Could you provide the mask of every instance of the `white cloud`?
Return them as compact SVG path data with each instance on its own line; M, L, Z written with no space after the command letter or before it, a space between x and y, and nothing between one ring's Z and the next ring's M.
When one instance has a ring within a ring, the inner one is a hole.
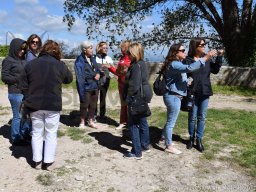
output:
M40 2L37 0L15 0L15 3L18 4L26 4L24 5L33 4L37 4Z
M35 23L34 22L35 27L37 27L41 29L46 30L50 32L55 32L66 29L66 27L62 21L62 16L51 15L47 15L46 18L40 20L39 22Z
M0 10L0 23L2 23L6 22L6 21L8 14L6 11L2 10Z

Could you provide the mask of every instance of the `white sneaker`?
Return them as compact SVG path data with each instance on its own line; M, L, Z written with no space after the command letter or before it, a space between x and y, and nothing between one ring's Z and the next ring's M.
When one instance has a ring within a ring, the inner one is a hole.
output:
M123 129L125 126L125 124L120 124L119 126L114 129L118 130Z

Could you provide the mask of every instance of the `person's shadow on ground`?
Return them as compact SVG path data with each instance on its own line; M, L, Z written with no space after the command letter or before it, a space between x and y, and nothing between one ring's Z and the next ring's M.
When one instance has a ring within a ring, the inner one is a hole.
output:
M128 146L132 146L130 145L132 144L127 141L121 136L116 136L108 132L92 132L87 135L89 135L93 137L97 140L99 144L111 150L115 150L120 152L120 153L124 154L128 152L128 149L121 146L122 145L124 144Z
M74 110L75 111L71 111L69 114L65 115L67 114L62 114L60 117L60 122L67 126L74 127L78 127L80 123L80 111ZM118 122L117 122L113 119L109 117L105 116L103 117L105 118L100 118L98 117L96 118L97 122L110 125L111 126L117 126L119 125Z
M21 146L15 146L13 145L9 147L10 151L12 151L12 156L13 156L17 159L21 158L19 157L24 157L29 165L32 166L33 161L32 160L32 150L31 145ZM10 132L11 126L6 124L1 127L0 128L0 136L2 136L7 139L8 139L11 144L11 137Z

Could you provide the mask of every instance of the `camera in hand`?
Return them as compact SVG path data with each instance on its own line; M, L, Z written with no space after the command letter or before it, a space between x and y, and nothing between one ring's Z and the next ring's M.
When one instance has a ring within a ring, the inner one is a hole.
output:
M187 107L188 111L192 110L194 103L194 95L192 87L189 86L187 89Z

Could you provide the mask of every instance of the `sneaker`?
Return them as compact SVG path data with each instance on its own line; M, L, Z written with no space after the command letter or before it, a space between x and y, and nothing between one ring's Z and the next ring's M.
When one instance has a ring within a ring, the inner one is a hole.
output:
M131 159L141 160L142 158L142 154L141 156L137 156L133 153L129 152L129 153L124 154L124 158Z
M149 148L145 149L142 149L142 152L146 153L150 153L151 151L151 149Z
M122 129L127 125L124 124L120 124L119 126L114 129L118 130Z
M177 149L172 147L170 150L170 148L166 148L164 151L169 153L176 154L178 154L176 155L183 153L181 151Z
M85 128L86 126L85 127L84 123L81 123L79 126L79 128Z
M42 163L41 165L42 161L39 162L33 162L32 167L37 170L41 169Z

